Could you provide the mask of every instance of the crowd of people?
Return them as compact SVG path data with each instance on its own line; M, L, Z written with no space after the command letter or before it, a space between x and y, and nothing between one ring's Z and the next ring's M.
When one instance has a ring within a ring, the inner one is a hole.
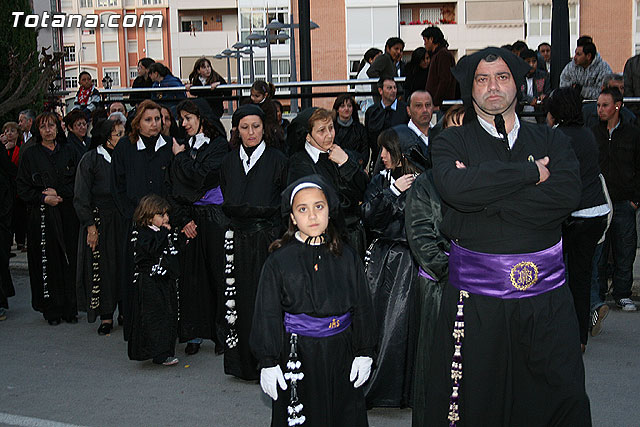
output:
M591 425L582 358L589 336L599 335L609 308L605 302L610 275L615 305L626 312L637 309L630 297L636 245L635 213L640 203L640 133L634 113L621 104L627 78L612 73L587 35L579 39L574 58L562 73L560 87L552 91L548 73L551 46L543 42L535 52L521 42L499 48L487 48L456 61L437 26L423 30L424 48L416 48L406 68L401 60L405 41L390 37L383 52L372 47L365 55L358 77L379 78L371 96L338 95L332 109L307 108L289 122L270 82L258 81L232 117L230 135L221 122L225 81L204 57L196 61L186 86L165 66L148 58L140 59L134 87L148 90L133 93L128 100L104 104L88 73L81 73L74 109L67 113L25 111L2 127L0 238L0 320L6 319L13 287L8 266L12 242L27 253L32 305L50 325L78 322L78 311L85 311L90 324L100 319L97 333L104 336L121 324L130 359L168 366L177 364L176 341L185 344L184 353L195 356L207 340L224 359L224 373L249 381L257 381L273 400L272 425L366 426L366 410L375 407L413 407L413 425ZM462 99L462 104L446 107L443 100ZM598 98L595 107L583 104L583 98ZM165 87L184 87L179 91L153 92ZM210 90L190 92L193 86L209 86Z

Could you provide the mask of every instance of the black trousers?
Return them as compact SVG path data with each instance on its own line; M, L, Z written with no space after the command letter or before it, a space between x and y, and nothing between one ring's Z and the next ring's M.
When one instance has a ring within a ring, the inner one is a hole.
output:
M572 294L579 327L580 342L586 345L590 323L590 292L592 276L592 262L596 246L606 227L607 215L591 218L570 217L563 226L563 249L565 256L568 273L568 283Z

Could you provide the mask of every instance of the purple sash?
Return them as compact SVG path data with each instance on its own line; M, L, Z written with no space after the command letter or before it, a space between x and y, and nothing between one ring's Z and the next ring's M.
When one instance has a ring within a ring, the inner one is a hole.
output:
M306 336L317 338L322 338L332 336L342 332L351 324L351 314L348 312L340 316L336 316L320 318L313 317L305 314L293 314L285 312L284 321L286 332Z
M423 270L422 267L419 266L418 273L419 276L426 278L432 281L437 282L437 280L433 278L430 274Z
M538 252L521 254L490 254L471 251L451 242L451 252L449 260L449 281L456 288L470 293L505 299L522 298L540 295L564 285L565 281L565 268L563 260L562 239L557 244L547 249Z
M218 205L222 204L224 200L220 186L219 186L212 189L208 190L202 198L194 203L193 204L198 206L213 205Z

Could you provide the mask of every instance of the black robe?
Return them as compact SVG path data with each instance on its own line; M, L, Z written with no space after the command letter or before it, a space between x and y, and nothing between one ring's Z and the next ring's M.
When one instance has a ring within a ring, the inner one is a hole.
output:
M166 171L173 156L171 142L165 139L166 143L155 152L155 146L139 150L136 142L132 143L127 135L117 143L112 156L111 188L116 204L124 222L124 234L120 240L125 264L122 273L121 283L126 284L131 283L133 272L132 247L130 241L130 235L133 225L132 221L134 211L142 197L148 194L153 193L164 197L167 193L166 178ZM123 286L121 298L123 303L124 329L124 339L128 339L130 330L131 320L129 316L131 297L131 286Z
M138 232L137 239L134 244L135 256L134 260L137 277L133 285L133 294L131 335L128 344L128 355L131 360L145 360L152 359L156 362L162 362L168 357L174 356L177 333L177 326L178 306L176 282L180 271L177 255L171 252L169 245L169 237L177 250L177 233L173 233L161 226L159 231L155 231L148 226L136 227ZM157 265L166 271L164 275L153 273Z
M212 339L220 350L224 341L223 330L224 252L223 248L225 231L228 223L223 213L220 205L194 205L209 190L219 186L219 171L224 157L228 150L227 140L220 136L205 143L197 150L189 147L174 157L169 168L168 182L170 189L169 199L172 206L171 222L179 231L193 219L197 227L197 236L191 240L180 255L181 268L180 297L180 318L178 326L178 335L181 343L196 338Z
M225 373L247 380L254 380L258 378L257 361L251 352L249 345L249 337L253 316L256 292L262 267L268 255L268 246L282 234L282 223L280 215L281 193L286 186L287 168L286 157L278 150L267 146L264 152L246 175L237 148L226 155L221 170L220 182L224 197L223 209L231 222L231 228L234 232L233 255L235 285L237 290L235 301L237 316L235 327L238 337L238 342L236 346L225 351L224 366Z
M9 268L9 256L13 238L12 227L12 213L15 197L15 192L14 175L11 170L14 165L11 162L3 145L0 149L0 308L8 308L8 298L14 296L15 292ZM20 220L24 221L27 219L23 218Z
M125 264L123 258L122 243L125 233L124 222L116 206L110 187L111 175L110 153L102 147L99 152L93 149L83 156L78 166L76 177L74 195L74 206L80 222L80 230L78 244L78 259L76 275L77 280L76 289L79 311L87 311L87 320L92 323L100 316L110 317L114 312L117 304L121 299L121 272ZM97 225L98 239L97 250L99 254L98 265L99 282L94 283L94 253L87 244L87 226ZM99 225L96 224L96 217L99 221ZM93 289L96 284L99 289Z
M578 206L580 195L579 165L566 136L552 129L522 122L514 147L510 151L505 142L488 134L476 119L461 127L446 129L432 144L434 182L446 206L441 228L444 234L464 248L485 253L529 253L549 248L560 241L562 221ZM462 376L459 394L460 425L591 425L589 403L585 390L583 361L579 345L578 326L568 285L528 298L502 299L473 294L464 299L464 332L462 356ZM436 425L448 425L449 397L452 392L451 371L454 342L452 335L460 292L451 286L446 286L443 292L441 311L435 334L435 342L439 343L432 356L426 418ZM533 160L549 156L550 178L536 186L540 174ZM455 167L457 159L467 165L463 170Z
M75 273L79 224L73 205L74 179L79 158L76 151L68 144L57 144L53 152L38 143L25 152L21 160L16 181L19 196L30 206L28 234L28 259L33 309L43 313L46 320L68 319L77 315L75 284L76 280ZM41 216L43 211L45 219L46 269L48 297L44 294ZM44 204L42 191L46 188L54 188L63 201L54 207Z
M355 153L357 153L357 163L364 169L368 164L370 151L367 140L367 133L363 125L358 121L354 120L350 126L342 126L338 120L334 121L335 135L335 143L345 150Z
M366 277L370 294L372 298L379 332L377 350L376 366L365 388L367 407L405 407L410 405L414 370L413 372L416 332L415 305L416 293L415 289L418 278L418 270L410 252L405 231L405 222L404 215L407 193L403 192L397 197L390 188L389 171L385 170L374 177L367 188L361 208L364 225L375 239L369 248L369 258L366 268Z
M340 167L328 158L327 154L321 154L316 164L306 150L302 148L290 157L289 162L288 184L302 177L314 174L318 174L322 176L333 185L339 196L342 217L337 219L338 226L344 230L344 240L353 247L362 259L364 255L366 243L364 231L360 217L360 207L368 182L368 177L357 161L357 155L345 150L349 156L348 161Z
M362 387L355 389L349 379L350 370L355 356L372 356L376 341L375 321L364 275L363 267L358 255L346 245L340 257L330 253L326 245L310 246L295 239L268 257L263 269L256 299L255 312L251 338L251 347L263 368L280 365L283 372L287 371L286 365L290 350L290 334L286 333L283 322L284 312L295 314L303 313L315 317L326 317L351 313L352 323L345 331L329 337L315 338L298 335L297 352L304 378L297 385L299 400L303 405L302 414L307 418L304 425L323 427L368 426ZM278 388L278 398L272 405L272 426L287 426L287 409L290 399L290 386L284 391Z
M429 425L425 415L425 409L428 404L426 398L429 375L430 358L435 344L433 338L441 303L442 292L448 277L448 253L450 249L449 242L438 229L442 220L441 202L434 185L431 170L427 170L416 179L407 193L405 212L405 230L411 252L417 264L435 280L418 275L415 304L417 337L414 373L412 424L416 426Z

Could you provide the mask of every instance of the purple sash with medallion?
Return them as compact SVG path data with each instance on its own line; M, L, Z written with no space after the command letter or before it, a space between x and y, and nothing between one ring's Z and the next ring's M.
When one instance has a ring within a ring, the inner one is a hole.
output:
M459 290L481 295L505 299L523 298L540 295L564 285L565 281L565 268L563 258L562 239L557 244L547 249L537 252L521 254L491 254L472 251L451 242L451 251L449 259L449 282Z
M322 338L332 336L343 332L351 323L351 313L349 312L339 316L335 316L319 318L310 316L303 313L299 314L293 314L285 312L284 321L286 332L303 336L318 338Z

